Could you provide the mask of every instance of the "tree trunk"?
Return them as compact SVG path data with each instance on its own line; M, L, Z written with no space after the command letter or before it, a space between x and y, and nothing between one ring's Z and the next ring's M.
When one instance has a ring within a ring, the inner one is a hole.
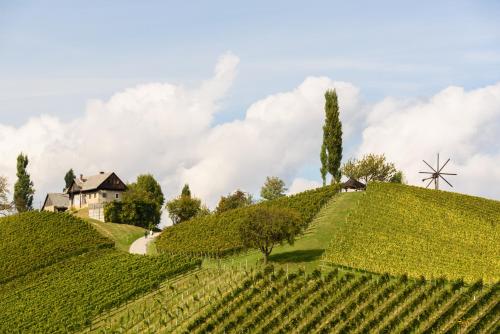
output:
M266 252L263 253L264 257L264 265L267 265L268 261L269 254Z

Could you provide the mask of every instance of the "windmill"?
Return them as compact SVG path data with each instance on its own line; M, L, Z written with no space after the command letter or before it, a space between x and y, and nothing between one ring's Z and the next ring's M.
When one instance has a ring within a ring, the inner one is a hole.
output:
M441 172L450 160L449 158L442 167L439 166L439 152L437 155L437 168L435 169L428 163L424 160L422 161L433 171L431 172L421 171L418 173L426 174L430 174L430 176L421 180L424 182L427 180L430 180L426 187L427 188L432 184L430 183L434 182L435 188L437 190L439 190L439 178L443 179L450 187L454 187L441 175L458 175L455 173L447 173Z

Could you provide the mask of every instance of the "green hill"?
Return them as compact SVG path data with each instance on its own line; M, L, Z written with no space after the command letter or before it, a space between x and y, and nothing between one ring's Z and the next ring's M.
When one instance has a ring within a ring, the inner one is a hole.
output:
M221 256L230 254L239 251L243 248L242 243L239 238L239 225L241 221L248 213L250 207L245 207L224 212L220 214L215 214L197 218L166 228L158 238L156 244L158 251L163 253L204 255L213 256ZM314 217L328 200L338 192L337 186L328 186L312 190L307 191L294 195L260 203L254 205L273 205L295 209L301 214L304 224L311 222Z
M82 220L67 214L43 212L29 212L0 219L0 269L0 283L49 265L66 258L85 253L94 249L113 247L113 242L97 232L88 224Z
M371 185L358 201L358 205L345 219L333 222L332 240L324 262L377 272L387 272L395 274L407 274L413 276L463 278L470 282L481 278L489 282L497 281L500 277L500 202L476 197L403 185L378 183Z

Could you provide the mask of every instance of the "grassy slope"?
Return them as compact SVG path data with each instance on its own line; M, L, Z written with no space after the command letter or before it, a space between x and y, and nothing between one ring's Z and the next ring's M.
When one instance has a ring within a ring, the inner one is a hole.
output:
M145 229L141 227L131 225L123 224L107 223L92 219L88 218L88 208L84 208L75 213L75 215L84 219L90 223L98 232L112 240L115 241L115 245L117 249L123 251L128 252L130 245L137 239L144 235Z
M98 233L81 219L62 213L36 212L27 212L0 219L0 283L52 264L69 257L77 255L96 249L113 247L112 241Z
M342 223L348 213L354 209L362 193L351 192L337 195L326 204L311 223L305 234L298 239L293 246L286 244L278 246L272 252L270 259L273 265L283 266L287 266L291 269L302 268L309 272L315 269L319 266L322 255L329 245L333 234L336 229L336 225ZM240 263L252 266L262 261L262 254L257 251L251 251L247 253L235 256L229 257L226 262ZM204 267L212 267L217 266L217 261L207 259L204 263Z
M415 277L422 275L429 278L443 276L450 278L463 278L469 282L481 278L489 282L497 281L500 276L500 202L448 192L430 190L403 185L377 184L369 187L366 193L361 196L359 205L346 220L340 220L331 232L333 240L325 259L331 263L378 272L388 272L394 274L406 273Z

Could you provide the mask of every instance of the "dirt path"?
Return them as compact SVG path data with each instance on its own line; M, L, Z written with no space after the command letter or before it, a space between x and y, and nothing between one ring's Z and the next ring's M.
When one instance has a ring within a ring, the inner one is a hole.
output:
M147 245L157 237L160 233L161 232L158 232L153 234L152 236L148 235L146 239L144 236L134 241L131 245L129 249L129 253L134 254L138 254L145 255L147 251Z

